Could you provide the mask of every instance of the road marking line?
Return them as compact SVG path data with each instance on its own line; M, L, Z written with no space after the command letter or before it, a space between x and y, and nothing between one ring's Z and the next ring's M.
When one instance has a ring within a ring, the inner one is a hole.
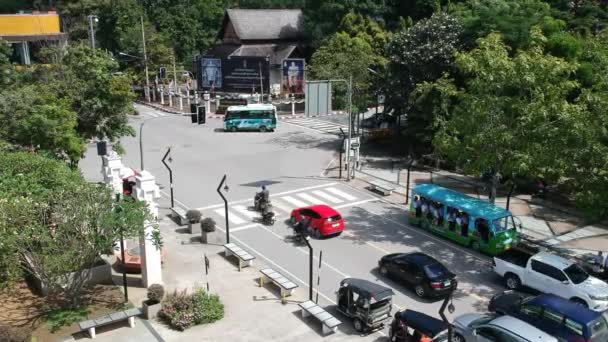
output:
M330 182L332 183L327 183L308 187L297 189L287 191L279 193L274 194L271 196L280 196L299 192L311 190L325 187L335 185L338 183L334 182ZM204 207L196 208L198 210L204 210L217 208L222 207L225 205L223 203L221 204L212 205ZM230 202L227 204L231 205L243 203L248 202L253 200L251 199L242 199L244 200L239 200Z
M242 219L238 216L232 213L230 213L228 217L229 221L235 224L242 224L248 222ZM223 217L225 217L225 209L219 208L217 209L215 209L214 212Z
M257 223L253 223L248 225L242 226L235 228L231 228L230 231L231 233L240 231L252 228L259 226L259 224Z
M330 187L326 189L325 190L330 192L341 197L351 201L356 200L357 198L340 190L333 187Z
M275 201L272 201L272 206L273 208L277 208L289 214L291 213L292 209L289 208L279 202Z
M281 199L287 202L288 202L296 207L305 207L309 205L297 199L290 196L282 196Z
M344 201L338 198L324 192L320 190L313 190L312 193L329 201L335 204L343 203Z
M301 193L303 194L297 194L295 195L305 200L314 204L322 204L326 205L328 204L321 200L306 193Z
M363 200L356 202L349 203L334 207L334 209L340 209L344 208L358 205L370 202L379 201L379 199L375 198L371 198L369 199Z
M245 216L252 218L257 217L258 217L258 214L252 211L251 211L246 207L242 205L235 205L231 207L233 208L237 211Z

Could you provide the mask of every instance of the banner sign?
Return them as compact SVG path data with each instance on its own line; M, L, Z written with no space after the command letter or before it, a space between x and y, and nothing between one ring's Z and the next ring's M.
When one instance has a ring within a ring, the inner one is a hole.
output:
M268 94L269 88L269 61L263 57L239 57L233 56L224 60L223 72L224 78L223 91L228 92L242 93L261 92L260 86L263 85L264 89L263 92Z
M199 84L202 89L221 89L223 85L222 82L222 64L221 59L215 58L201 58L200 79L200 84Z
M282 63L282 94L304 94L304 83L305 61L304 59L284 59Z

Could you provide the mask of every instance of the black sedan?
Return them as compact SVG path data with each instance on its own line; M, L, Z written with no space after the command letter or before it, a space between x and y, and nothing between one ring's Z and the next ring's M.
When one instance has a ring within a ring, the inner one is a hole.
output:
M407 286L413 288L417 296L421 297L442 297L448 295L457 288L457 283L456 276L435 259L423 253L415 252L417 253L396 253L387 255L381 258L379 262L379 270L382 275L386 276L390 276Z

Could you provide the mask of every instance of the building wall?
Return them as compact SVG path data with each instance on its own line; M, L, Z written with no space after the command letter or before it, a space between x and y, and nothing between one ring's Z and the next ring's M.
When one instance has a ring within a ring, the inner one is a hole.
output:
M224 31L224 34L222 38L222 42L225 44L240 44L240 40L236 32L232 23L229 20Z
M24 14L4 15L0 15L0 36L5 35L34 35L57 34L61 33L60 29L59 16L55 13L46 13L42 14Z

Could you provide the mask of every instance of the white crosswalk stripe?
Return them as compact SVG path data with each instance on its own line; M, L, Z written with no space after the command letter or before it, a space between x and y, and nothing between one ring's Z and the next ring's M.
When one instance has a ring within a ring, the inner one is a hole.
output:
M301 118L299 119L294 119L286 120L286 122L290 123L325 133L334 134L340 135L340 127L346 132L348 128L347 125L335 123L327 121L309 118Z
M273 200L272 203L273 208L276 208L281 210L289 214L291 214L291 212L293 208L290 209L290 208L280 202Z
M338 198L324 192L325 191L317 190L313 190L312 193L331 202L336 204L343 203L344 201Z
M235 205L231 207L233 208L241 214L250 218L258 217L259 215L254 211L249 210L248 208L242 205Z
M281 197L281 199L287 202L288 202L296 207L301 207L308 206L308 204L301 201L293 197L289 196L285 196Z
M301 193L303 194L297 194L295 195L311 203L312 204L327 204L327 203L321 200L306 193Z
M228 218L230 222L237 225L240 224L246 223L248 221L243 220L243 219L236 215L231 212L229 212ZM222 217L225 217L225 211L223 208L220 208L215 210L213 211Z
M352 201L356 200L357 198L338 189L333 187L331 187L324 189L347 200Z

